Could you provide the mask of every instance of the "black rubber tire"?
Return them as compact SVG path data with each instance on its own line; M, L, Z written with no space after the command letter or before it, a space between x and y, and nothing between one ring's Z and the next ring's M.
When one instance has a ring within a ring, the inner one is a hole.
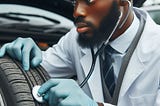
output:
M49 77L46 71L40 66L35 68L31 68L30 71L25 72L21 66L21 64L17 61L7 56L0 58L0 91L4 104L4 106L47 106L47 104L40 104L34 100L34 99L31 92L32 92L32 88L36 85L40 85L49 79Z

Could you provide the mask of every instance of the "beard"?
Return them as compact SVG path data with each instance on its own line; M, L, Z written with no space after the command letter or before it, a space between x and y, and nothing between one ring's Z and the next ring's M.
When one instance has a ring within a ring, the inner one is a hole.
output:
M118 5L116 1L113 1L110 11L108 14L108 15L105 16L100 23L100 26L97 28L95 28L95 27L92 23L84 21L83 18L84 17L78 17L75 21L75 23L80 22L84 22L90 27L93 29L93 35L91 36L87 36L87 33L82 33L78 35L77 41L79 45L83 48L88 48L98 46L103 42L108 39L108 38L112 32L117 23L117 22L119 18L120 12L118 8Z

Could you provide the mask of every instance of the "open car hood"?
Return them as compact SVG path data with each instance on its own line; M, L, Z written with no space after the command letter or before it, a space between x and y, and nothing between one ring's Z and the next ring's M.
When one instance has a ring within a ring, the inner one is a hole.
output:
M68 18L72 20L74 19L72 14L73 12L73 5L71 4L71 0L1 0L0 3L0 4L4 3L3 4L7 3L8 4L19 4L24 5L31 6L46 10L54 12Z

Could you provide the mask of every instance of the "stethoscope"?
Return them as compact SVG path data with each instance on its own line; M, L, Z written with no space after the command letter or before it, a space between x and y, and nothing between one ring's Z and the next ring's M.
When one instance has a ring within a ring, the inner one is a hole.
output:
M126 16L121 24L120 25L120 21L121 19L123 14L121 13L123 12L120 12L119 19L118 19L116 24L110 35L105 42L103 42L99 49L98 49L96 53L94 53L94 50L91 46L92 62L89 72L82 82L79 85L82 89L86 83L87 85L87 83L91 76L94 70L96 61L98 56L100 55L108 44L110 39L114 33L117 29L118 27L120 30L125 23L128 18L129 15L131 10L131 5L130 1L126 0L122 0L122 2L127 2L128 4L128 11L126 15ZM43 96L38 95L38 91L41 86L39 85L35 86L34 86L32 90L33 97L40 103L44 103L46 101L43 98ZM118 89L116 93L115 91L115 95L116 95L112 102L113 103L116 105L118 100L118 96L120 89L119 91L120 87L120 83L119 86L116 88ZM141 25L140 25L138 33L138 35L141 35L143 31L144 27L144 22L141 23L143 24ZM133 45L136 45L132 48L135 48L137 43L138 39L135 39L136 43ZM133 53L133 51L134 49L129 50ZM125 71L121 73L122 74L126 73L125 72ZM141 22L141 19L142 18L144 17L141 17L140 19ZM128 53L129 55L132 53ZM145 20L143 19L142 20L143 21ZM121 78L120 80L122 80ZM139 39L139 36L138 37Z
M122 25L118 25L120 24L121 17L122 19L123 14L124 13L120 12L119 18L116 23L116 24L111 33L105 42L103 42L99 49L98 49L96 53L94 53L94 50L91 46L92 61L92 62L89 72L82 82L78 85L82 88L83 88L83 86L87 83L91 76L94 70L96 61L98 56L104 51L104 49L108 44L110 39L114 33L117 29L118 27L120 30L127 20L130 13L131 7L131 2L127 0L122 0L122 2L127 2L128 4L128 10L126 16L121 24Z

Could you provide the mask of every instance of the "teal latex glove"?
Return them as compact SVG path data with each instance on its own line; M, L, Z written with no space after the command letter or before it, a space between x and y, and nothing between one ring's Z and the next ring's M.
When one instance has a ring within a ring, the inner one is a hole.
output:
M47 102L48 100L49 106L98 106L98 104L93 100L87 96L75 81L71 79L51 79L45 83L40 87L39 92L38 90L39 95L44 95L45 93L45 96L43 97Z
M22 62L22 63L24 70L27 70L25 71L29 70L30 66L30 65L34 67L40 64L42 60L42 54L40 49L39 48L31 38L17 38L17 39L10 43L7 43L2 46L0 50L0 57L2 57L6 54L4 53L7 53L13 58L17 59Z

